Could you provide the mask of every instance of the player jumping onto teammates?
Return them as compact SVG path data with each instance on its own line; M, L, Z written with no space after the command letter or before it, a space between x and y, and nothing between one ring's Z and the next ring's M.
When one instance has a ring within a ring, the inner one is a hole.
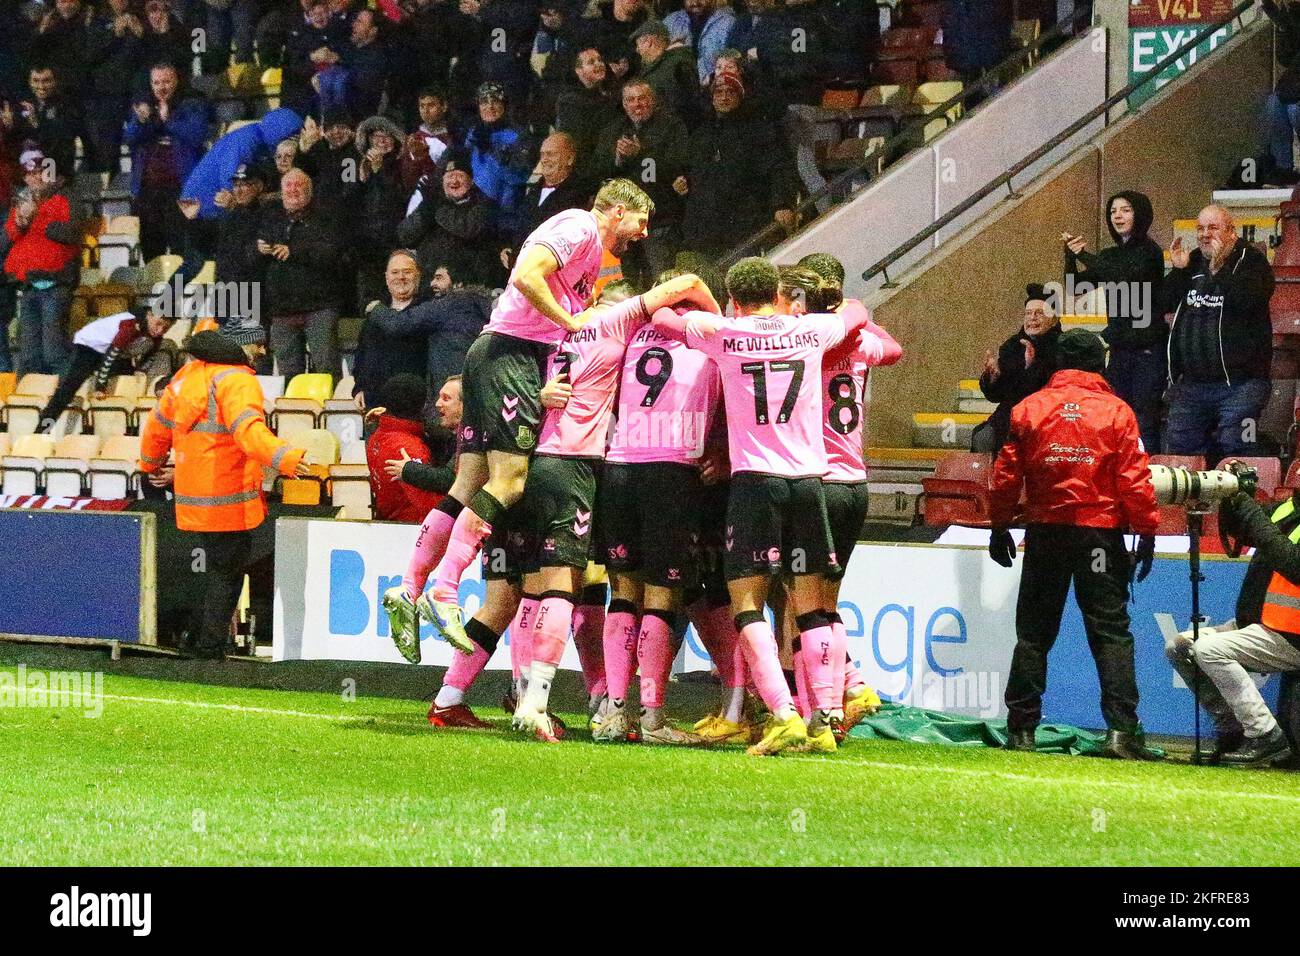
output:
M737 317L730 319L692 311L684 316L660 309L654 324L708 354L720 369L727 416L732 482L727 514L726 573L739 641L758 690L772 715L763 739L748 751L761 756L806 743L816 750L835 750L828 694L846 649L836 636L824 605L823 575L834 563L821 484L828 465L822 433L823 410L820 369L824 353L860 329L869 318L865 308L849 304L840 315L781 315L775 306L779 282L776 267L762 258L746 258L729 269L725 283ZM772 629L763 612L771 575L784 571L792 575L790 593L811 685L817 689L817 707L807 728L795 709L781 669ZM863 337L870 356L880 358L886 346L868 332Z
M590 210L567 210L546 221L525 240L505 291L498 300L487 326L468 351L463 371L462 457L456 480L445 500L425 518L401 588L391 588L383 598L395 644L406 659L419 662L419 616L423 616L460 652L472 655L475 646L465 632L457 599L458 582L497 520L522 496L541 417L542 368L551 349L568 333L582 328L592 317L586 309L599 272L603 250L621 258L630 243L645 237L654 203L634 182L618 178L602 185ZM433 565L437 564L432 600L423 591Z
M458 661L453 666L461 694L486 663L515 607L500 601L519 602L511 639L527 657L529 679L515 711L514 725L550 743L558 738L547 708L551 683L567 643L577 597L588 565L596 485L595 465L603 460L610 417L627 342L649 319L654 309L681 301L715 311L719 309L703 282L694 276L683 276L658 285L644 294L609 307L603 304L592 310L592 322L568 335L551 359L549 381L570 377L568 403L545 414L540 439L520 504L492 535L487 547L489 587L488 599L467 627L474 642L472 672ZM491 586L494 579L510 576L509 567L493 568L497 555L504 555L506 565L524 565L523 592ZM619 291L613 284L606 290L611 298Z

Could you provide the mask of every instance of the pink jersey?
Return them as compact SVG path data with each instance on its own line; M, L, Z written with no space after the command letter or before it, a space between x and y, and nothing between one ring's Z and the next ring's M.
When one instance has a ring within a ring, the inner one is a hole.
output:
M825 480L837 482L859 482L867 480L863 449L864 399L868 366L868 356L862 335L853 335L825 353L822 365L822 398L824 409L823 436L828 462Z
M553 253L562 266L547 277L547 283L557 302L573 315L585 309L599 274L602 257L602 246L595 214L589 210L571 209L562 212L545 221L527 237L519 253L534 244L543 245ZM484 331L498 333L537 342L558 343L564 339L566 330L539 312L513 284L514 274L512 270L511 280L499 298Z
M569 333L550 359L547 375L548 380L560 372L567 372L572 391L565 408L547 410L544 416L537 453L556 456L598 459L604 458L610 419L628 341L650 320L642 299L639 295L599 312L599 318L578 331Z
M644 327L634 335L626 350L619 389L619 408L606 460L616 463L666 462L694 465L702 457L711 423L720 398L721 386L717 366L702 352L661 334L652 327Z
M705 352L719 367L727 416L729 454L732 474L751 472L788 477L821 477L827 472L827 456L822 434L823 409L820 370L824 352L846 338L846 324L839 315L756 315L731 318L693 311L687 315L686 344Z

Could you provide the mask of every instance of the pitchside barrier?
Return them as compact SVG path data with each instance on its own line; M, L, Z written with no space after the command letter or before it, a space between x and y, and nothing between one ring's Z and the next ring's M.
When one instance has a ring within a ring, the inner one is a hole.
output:
M1 508L0 513L0 581L4 582L5 596L0 602L0 638L54 638L65 642L100 641L152 645L156 643L155 519L153 515L106 511L40 510Z
M838 605L849 635L851 655L884 698L926 708L988 718L1005 717L1003 698L1015 637L1014 620L1021 559L1009 570L992 563L983 547L859 543L850 562ZM281 518L277 523L274 622L275 660L318 659L400 662L380 602L384 590L399 583L419 529L414 525ZM1157 557L1149 578L1137 586L1129 610L1132 619L1143 725L1150 732L1190 736L1193 730L1192 694L1164 658L1165 634L1190 627L1190 584L1185 556ZM1044 719L1087 727L1102 726L1095 666L1089 653L1081 616L1071 596L1050 662ZM1208 555L1203 562L1202 608L1212 624L1231 619L1247 563ZM454 652L424 624L421 633L424 663L445 666ZM459 596L468 616L480 606L485 589L476 564L461 583ZM708 669L709 660L693 630L688 632L676 669ZM576 670L579 663L571 642L561 666ZM508 668L508 653L498 650L488 667ZM1273 678L1266 692L1272 703L1277 680Z

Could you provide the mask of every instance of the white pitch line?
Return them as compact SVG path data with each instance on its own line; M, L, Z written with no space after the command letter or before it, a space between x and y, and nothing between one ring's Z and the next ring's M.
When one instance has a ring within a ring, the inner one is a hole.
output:
M935 773L969 777L998 779L1021 783L1109 789L1151 791L1151 783L1140 781L1101 780L1070 777L1043 777L1027 774L969 768L897 763L882 761L843 759L826 761L811 757L797 757L790 755L785 758L822 766L854 766L899 772ZM338 722L361 722L393 726L410 727L412 722L365 716L339 715L238 704L126 695L103 694L105 700L183 706L278 716L308 718ZM1300 795L1234 791L1210 788L1198 789L1161 787L1160 796L1221 797L1249 800L1269 800L1290 803L1300 803Z
M1103 780L1069 777L1040 777L1034 775L970 768L904 764L881 761L841 759L823 762L809 756L795 759L814 764L820 763L827 766L848 765L895 771L930 772L972 777L993 778L1019 782L1072 786L1083 786L1151 792L1152 786L1150 782L1137 781ZM1300 795L1279 794L1215 789L1195 789L1160 786L1159 795L1184 796L1197 798L1212 797L1225 797L1241 799L1261 799L1296 803L1300 803Z

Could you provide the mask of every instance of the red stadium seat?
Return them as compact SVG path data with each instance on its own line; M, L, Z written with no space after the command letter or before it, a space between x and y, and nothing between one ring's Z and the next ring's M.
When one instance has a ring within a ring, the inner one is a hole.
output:
M960 525L985 528L990 527L990 512L989 491L991 484L993 459L989 454L966 452L954 452L938 460L933 476L922 480L925 499L925 524L931 526Z

